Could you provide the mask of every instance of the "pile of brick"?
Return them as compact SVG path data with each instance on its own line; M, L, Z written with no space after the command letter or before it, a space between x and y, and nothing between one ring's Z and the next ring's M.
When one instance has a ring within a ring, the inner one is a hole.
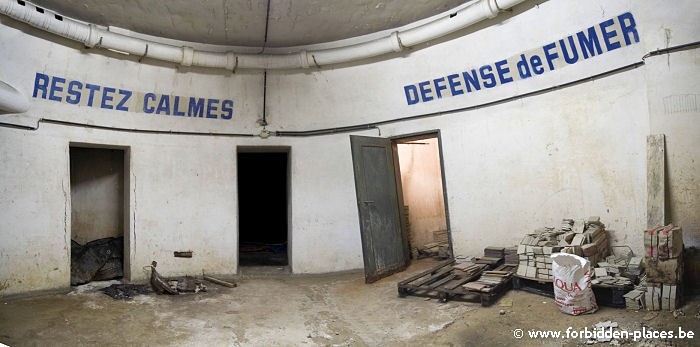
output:
M633 281L627 276L628 267L630 262L634 257L630 255L609 255L603 260L599 261L594 269L594 278L592 281L593 284L600 284L616 286L624 286L633 284Z
M646 287L644 290L636 289L632 290L622 296L625 298L626 309L640 310L645 308L645 303L644 301L645 297L645 293Z
M517 265L519 262L518 249L517 245L516 247L509 247L505 248L504 255L504 263L506 264L513 265Z
M568 219L563 219L560 228L545 227L525 236L518 247L519 266L517 272L518 276L548 280L552 279L552 267L551 254L561 252L574 254L587 258L594 266L610 254L610 248L608 244L608 239L604 224L600 222L599 217L590 217L588 221Z
M448 235L446 230L442 230L438 231L433 231L433 240L434 242L426 244L422 247L420 249L416 249L416 251L411 251L415 254L414 258L421 259L421 258L430 257L438 259L446 259L450 257L449 240Z
M644 236L646 272L646 287L645 302L647 310L674 310L679 307L680 297L679 289L682 282L683 272L683 246L682 231L680 227L670 224L666 226L659 226L651 228L645 232Z

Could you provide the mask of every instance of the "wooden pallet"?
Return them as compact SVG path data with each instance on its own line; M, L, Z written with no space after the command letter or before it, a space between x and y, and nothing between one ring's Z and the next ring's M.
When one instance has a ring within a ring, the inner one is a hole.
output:
M626 285L618 286L602 284L592 284L592 289L596 298L596 301L599 306L604 306L618 308L625 308L624 294L634 289L632 285ZM517 290L521 290L536 294L553 298L554 294L552 280L526 277L515 275L513 279L513 288Z
M484 291L473 291L463 288L464 284L475 281L480 277L483 271L490 270L488 266L484 265L481 270L470 275L466 275L461 271L452 269L456 261L452 259L440 263L432 268L408 278L398 283L398 293L400 297L405 297L409 295L416 296L434 298L444 302L450 300L476 302L481 302L482 306L488 306L494 302L496 298L503 294L511 285L510 278L503 283L497 286L489 288ZM511 265L503 265L497 268L497 271L510 271L516 268Z

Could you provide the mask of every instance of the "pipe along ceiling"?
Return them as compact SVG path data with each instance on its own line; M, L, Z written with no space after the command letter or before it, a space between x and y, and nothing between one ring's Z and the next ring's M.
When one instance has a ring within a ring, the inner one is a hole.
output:
M405 48L436 39L484 20L496 17L500 11L510 8L526 0L475 0L467 3L459 9L446 12L422 24L409 25L386 36L343 46L308 51L295 47L280 48L275 50L292 52L284 54L275 54L263 53L266 47L260 47L258 54L236 52L233 47L224 47L230 49L225 52L198 50L188 46L178 46L126 35L115 31L120 31L112 27L104 27L72 19L55 12L22 0L0 0L0 13L34 27L81 43L89 48L100 48L140 57L139 61L146 58L183 65L234 71L238 69L282 69L289 70L315 67L319 68L337 64L351 62L401 51ZM21 113L29 110L29 100L10 84L0 81L0 113ZM327 46L332 43L316 45Z
M177 46L125 35L117 32L111 27L107 28L69 18L22 0L0 0L0 13L45 31L79 42L90 48L103 48L140 57L174 63L184 66L193 66L234 71L238 69L303 69L345 63L401 51L405 48L436 39L484 20L496 17L500 11L510 8L526 0L474 0L457 10L444 13L421 25L408 25L405 30L397 30L387 36L362 42L338 47L306 51L297 47L280 48L275 51L292 52L284 54L272 54L266 53L254 54L237 52L232 48L225 52L199 50L186 46ZM264 47L259 47L262 53Z

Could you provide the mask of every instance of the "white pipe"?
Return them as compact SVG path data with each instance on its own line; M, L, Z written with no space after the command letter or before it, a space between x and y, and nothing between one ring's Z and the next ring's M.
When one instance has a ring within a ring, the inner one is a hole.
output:
M398 32L394 32L390 36L358 44L342 47L312 52L310 53L316 65L322 66L347 62L373 57L393 52L400 52L403 48L402 43L399 38Z
M495 0L482 0L473 3L452 15L446 16L436 20L400 33L399 36L403 45L408 46L412 46L432 40L436 38L444 36L456 31L474 24L485 19L494 18L498 13L499 8Z
M29 108L29 101L26 96L25 96L15 88L6 82L0 81L0 113L21 113L26 112Z
M385 37L360 43L333 48L310 51L301 51L297 48L280 48L275 50L292 52L285 54L240 54L233 52L213 52L197 50L189 47L170 45L124 35L92 24L88 24L61 16L49 10L41 9L43 13L37 10L37 6L25 1L23 6L16 0L0 0L0 13L38 28L81 43L88 47L98 47L149 58L183 65L225 69L231 71L238 69L296 69L345 63L401 51L405 47L409 47L441 37L467 27L485 19L494 18L501 11L527 0L475 0L467 6L453 13L446 13L436 19L425 24L402 31L396 31Z

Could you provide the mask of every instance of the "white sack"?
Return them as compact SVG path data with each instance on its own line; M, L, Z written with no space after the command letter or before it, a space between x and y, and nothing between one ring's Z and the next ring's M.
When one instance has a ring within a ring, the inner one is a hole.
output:
M592 268L589 261L579 256L565 253L556 253L551 255L552 263L555 301L559 307L560 311L573 315L578 315L596 312L598 308L591 285Z

